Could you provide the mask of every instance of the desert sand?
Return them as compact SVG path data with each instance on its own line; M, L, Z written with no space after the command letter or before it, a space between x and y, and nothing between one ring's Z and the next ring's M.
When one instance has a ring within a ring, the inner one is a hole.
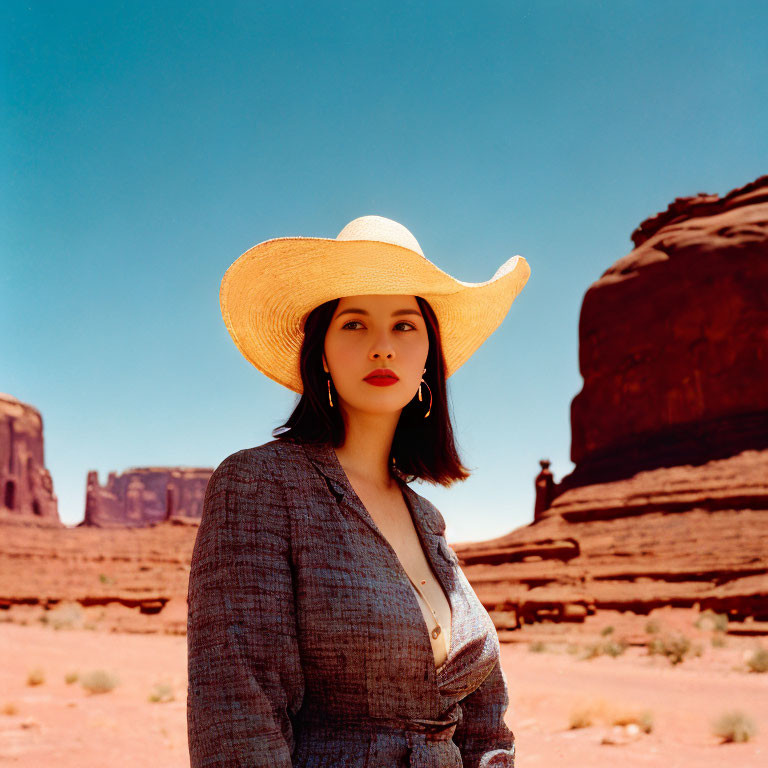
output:
M668 609L651 616L663 628L687 634L703 651L673 666L665 656L649 655L644 646L630 644L620 656L601 655L588 659L573 651L601 638L597 625L571 627L546 622L513 633L501 632L503 665L511 695L505 722L516 734L517 766L597 768L603 766L685 768L755 767L765 765L768 715L768 675L749 672L744 659L763 642L751 637L725 636L723 646L711 646L712 632L692 628L695 612ZM184 635L111 631L112 617L94 613L83 625L55 627L39 621L40 608L16 606L5 614L0 633L0 762L27 768L55 765L59 768L162 766L169 768L188 766L186 723L186 641ZM729 710L740 710L753 721L758 731L748 743L726 743L712 732L712 721ZM99 670L110 672L119 682L106 693L90 693L77 681L66 683L66 673ZM614 626L613 638L632 638L638 618L602 612L599 627ZM646 711L651 730L612 725L622 714ZM592 710L592 724L573 729L568 726L575 713ZM43 672L44 682L29 686L28 677L36 668ZM531 652L531 643L543 643L543 650ZM152 692L161 693L161 701L149 701Z

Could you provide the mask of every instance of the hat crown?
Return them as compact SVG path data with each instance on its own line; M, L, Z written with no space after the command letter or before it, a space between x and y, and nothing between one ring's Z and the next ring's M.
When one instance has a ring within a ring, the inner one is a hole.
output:
M369 215L356 218L348 223L335 238L343 241L358 240L369 240L388 243L404 247L424 256L418 241L406 227L395 221L387 218L375 215Z

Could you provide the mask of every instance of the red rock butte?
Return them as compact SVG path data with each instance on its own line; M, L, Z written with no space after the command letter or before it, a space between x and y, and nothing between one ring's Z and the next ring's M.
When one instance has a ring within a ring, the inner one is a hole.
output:
M2 492L0 499L0 519L31 519L42 525L60 526L57 497L54 493L51 475L45 466L42 416L36 408L20 401L12 395L0 393L0 488Z
M768 449L768 183L768 175L722 197L702 194L675 200L665 212L645 220L631 236L636 248L613 265L589 288L584 298L579 321L579 367L585 384L571 403L571 459L577 467L561 484L561 489L633 476L639 469L702 463L750 449Z
M466 574L499 628L519 629L523 624L546 620L578 622L604 608L644 614L664 606L708 608L751 623L750 631L765 633L768 626L768 554L768 175L722 196L702 194L676 199L664 212L644 220L631 236L636 248L604 272L585 294L579 322L579 364L584 383L571 405L573 471L556 483L546 458L537 477L534 522L493 540L454 545Z
M110 472L105 487L98 483L98 473L94 471L88 472L85 517L81 525L107 527L138 527L176 518L200 519L206 487L213 470L208 468L174 467L147 467L130 469L121 474Z

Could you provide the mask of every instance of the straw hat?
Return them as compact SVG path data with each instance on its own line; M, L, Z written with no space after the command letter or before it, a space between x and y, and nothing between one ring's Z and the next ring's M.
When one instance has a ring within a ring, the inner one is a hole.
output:
M303 390L299 361L305 319L311 310L327 301L345 296L375 294L418 295L429 302L439 323L447 376L454 374L498 327L530 276L530 266L519 254L503 263L490 280L479 283L462 282L441 270L425 257L416 239L406 227L388 218L370 215L351 220L335 239L311 237L281 237L264 241L247 250L227 269L220 286L220 305L225 325L242 355L267 377L300 394Z

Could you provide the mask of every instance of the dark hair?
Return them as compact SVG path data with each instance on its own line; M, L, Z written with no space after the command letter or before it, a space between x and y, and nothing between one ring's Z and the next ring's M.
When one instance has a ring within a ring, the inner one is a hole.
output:
M432 392L431 414L424 419L429 403L429 390L422 388L424 399L420 402L416 396L403 408L394 435L390 457L395 472L408 483L418 478L447 487L470 476L458 457L448 405L444 362L438 322L429 303L421 297L415 296L426 323L429 345L424 378ZM319 305L309 313L304 325L304 337L300 355L300 370L304 391L287 421L273 431L273 437L282 440L313 443L330 442L336 447L344 443L345 427L338 405L331 407L328 400L327 377L322 364L325 336L340 298Z

